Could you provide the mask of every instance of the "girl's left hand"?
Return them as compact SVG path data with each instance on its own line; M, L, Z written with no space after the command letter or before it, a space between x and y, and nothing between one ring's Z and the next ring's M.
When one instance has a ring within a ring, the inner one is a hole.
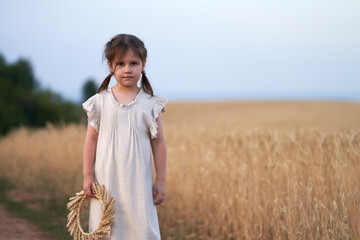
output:
M165 199L165 185L164 181L158 180L156 180L154 185L153 188L153 198L155 202L153 203L156 205L160 205ZM156 197L158 199L155 201Z

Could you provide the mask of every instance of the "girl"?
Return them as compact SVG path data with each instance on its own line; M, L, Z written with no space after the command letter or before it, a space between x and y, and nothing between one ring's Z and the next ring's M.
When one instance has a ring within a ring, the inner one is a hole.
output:
M88 124L84 147L83 170L83 190L87 196L94 197L94 191L91 186L95 179L107 188L110 196L114 197L116 210L110 234L107 239L144 240L161 239L156 206L162 203L165 197L166 148L163 131L162 114L165 110L168 99L153 95L152 88L146 76L144 69L146 63L147 51L142 41L135 36L126 34L115 35L105 46L104 56L107 60L110 72L101 85L97 93L82 104L83 108L87 113ZM100 223L102 212L102 204L98 199L90 198L89 232L94 231ZM154 157L156 172L156 179L154 184L152 166L151 149ZM114 87L108 88L109 82L113 75L117 82ZM141 86L139 89L137 84L141 77Z

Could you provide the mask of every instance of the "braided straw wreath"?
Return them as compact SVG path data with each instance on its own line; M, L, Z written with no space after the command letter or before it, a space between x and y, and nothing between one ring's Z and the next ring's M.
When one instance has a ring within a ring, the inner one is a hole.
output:
M109 233L112 223L113 225L114 212L116 208L113 208L115 201L111 196L108 196L108 191L104 186L100 186L96 179L93 184L93 188L95 191L95 196L100 200L103 205L102 210L102 217L98 227L96 230L90 233L85 233L82 228L80 222L80 212L84 201L87 197L83 190L75 194L77 195L68 199L71 200L67 203L67 207L70 211L67 217L68 222L66 226L71 236L73 235L75 240L93 240L104 239L105 235Z

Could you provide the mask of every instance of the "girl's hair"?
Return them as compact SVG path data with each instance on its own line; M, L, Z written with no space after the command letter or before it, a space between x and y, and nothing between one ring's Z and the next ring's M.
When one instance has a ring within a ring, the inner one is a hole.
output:
M116 56L120 57L125 55L129 51L127 50L132 50L141 60L144 65L147 57L147 51L143 42L137 37L133 35L127 34L119 34L114 36L110 41L106 43L103 55L103 58L105 58L112 64ZM146 76L145 71L142 71L141 84L142 89L153 97L153 91L149 81ZM97 92L98 93L108 88L109 83L113 73L111 72L104 80L100 86Z

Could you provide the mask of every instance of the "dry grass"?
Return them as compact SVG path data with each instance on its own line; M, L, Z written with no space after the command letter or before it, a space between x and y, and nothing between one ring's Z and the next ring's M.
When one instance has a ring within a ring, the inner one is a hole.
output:
M164 239L360 239L360 208L360 105L347 103L254 103L175 104L170 102L164 116L167 145L167 161L166 200L158 209L161 231ZM49 124L46 129L39 130L32 132L24 128L19 129L0 141L1 177L5 177L22 189L43 197L55 196L60 197L72 195L80 189L82 184L82 150L86 130L84 125L70 125L58 129Z

